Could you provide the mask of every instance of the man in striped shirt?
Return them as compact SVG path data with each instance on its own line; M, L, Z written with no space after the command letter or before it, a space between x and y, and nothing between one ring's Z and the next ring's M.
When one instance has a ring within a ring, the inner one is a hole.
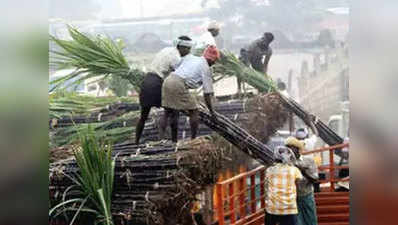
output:
M303 179L303 176L298 168L293 165L295 161L295 156L291 149L284 146L277 146L274 153L275 159L275 164L266 169L266 175L266 206L265 225L297 225L297 215L298 213L296 199L297 195L296 184L299 180Z

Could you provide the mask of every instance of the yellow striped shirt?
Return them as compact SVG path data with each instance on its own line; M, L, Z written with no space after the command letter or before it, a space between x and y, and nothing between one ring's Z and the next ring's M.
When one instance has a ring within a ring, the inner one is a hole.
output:
M283 215L296 214L298 213L297 208L296 198L297 194L295 181L303 178L303 177L300 171L297 167L279 163L266 169L266 181L267 185L266 196L266 209L267 213L277 215Z

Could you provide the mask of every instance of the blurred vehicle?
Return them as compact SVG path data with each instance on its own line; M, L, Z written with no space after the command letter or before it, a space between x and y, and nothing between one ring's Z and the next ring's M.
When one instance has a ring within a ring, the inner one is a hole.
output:
M327 126L331 129L337 134L348 142L349 138L349 122L350 112L349 108L350 104L350 101L342 101L340 104L340 112L339 114L335 114L330 116L328 121ZM336 156L335 154L334 160L337 165L345 164L348 163L349 153L340 149L339 149L335 151ZM322 164L326 166L329 162L329 153L327 152L323 152L322 155Z
M344 101L342 102L341 103L341 113L330 116L327 125L336 133L340 136L344 138L348 137L349 135L349 115L350 111L349 108L350 102L348 101Z

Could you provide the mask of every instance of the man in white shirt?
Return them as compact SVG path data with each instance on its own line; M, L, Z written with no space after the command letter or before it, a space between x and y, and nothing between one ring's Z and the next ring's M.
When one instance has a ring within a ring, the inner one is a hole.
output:
M141 136L147 119L149 115L150 111L152 107L161 107L161 92L163 80L173 71L178 67L181 61L181 57L183 57L189 54L192 46L192 41L189 37L185 36L181 36L176 40L175 47L167 47L160 51L155 57L150 67L150 71L146 75L141 85L140 91L139 98L141 109L141 114L140 119L136 127L136 144L138 144Z
M315 150L315 146L317 141L317 135L315 134L310 135L307 128L300 128L296 130L296 132L295 137L299 140L303 142L304 146L304 148L302 152ZM313 153L312 158L318 168L322 163L322 160L321 153ZM320 191L320 183L314 183L314 187L316 193ZM316 121L315 116L312 115L311 114L310 118L313 118L309 120ZM317 131L313 131L314 133ZM307 156L310 157L311 157L311 156Z
M308 151L314 150L316 142L317 142L317 136L314 134L313 134L310 136L307 128L298 128L296 132L296 138L302 141L303 141L304 145L305 145L305 149Z
M206 105L212 114L214 114L211 102L211 97L214 93L213 88L212 74L210 67L220 58L220 53L215 46L209 46L201 57L195 56L190 54L185 57L180 66L165 79L162 89L162 105L165 109L165 118L164 123L161 124L161 137L163 140L167 124L168 118L171 118L170 126L172 131L171 134L173 142L177 142L178 123L179 111L186 111L189 117L191 129L191 137L193 140L196 136L199 124L199 114L198 107L195 96L189 93L189 89L196 89L203 86L204 97Z
M220 25L215 21L211 21L213 22L210 22L207 29L208 31L201 35L196 44L194 54L197 55L202 55L203 51L209 46L217 46L215 38L216 37L219 35L220 29Z

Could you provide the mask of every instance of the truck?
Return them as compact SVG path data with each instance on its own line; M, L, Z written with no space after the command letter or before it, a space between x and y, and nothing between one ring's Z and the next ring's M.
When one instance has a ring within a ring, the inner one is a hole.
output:
M341 137L346 138L349 136L349 115L350 111L349 108L350 102L348 101L345 101L341 102L341 113L332 115L330 116L327 124L329 128L330 128Z

